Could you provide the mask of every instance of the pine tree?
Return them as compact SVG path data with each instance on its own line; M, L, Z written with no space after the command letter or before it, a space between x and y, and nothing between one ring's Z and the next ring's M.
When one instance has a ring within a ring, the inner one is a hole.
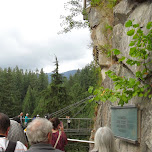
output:
M35 108L37 94L36 90L31 88L30 84L29 86L23 103L23 112L26 113L30 113L28 114L32 115Z
M8 69L4 69L3 74L3 78L0 80L2 81L1 84L1 112L5 113L6 114L11 117L15 115L16 115L17 104L15 104L15 100L14 99L16 98L14 93L14 89L13 80L12 71L10 67Z
M43 68L42 68L39 75L38 80L38 89L40 92L47 88L48 84L48 76L44 73Z
M39 113L42 115L43 113L43 115L47 113L51 113L56 111L66 106L67 106L68 100L68 96L66 90L66 89L63 82L64 79L62 75L60 74L59 73L59 66L58 61L56 56L55 61L55 65L56 67L51 76L52 81L51 82L47 89L42 92L42 96L41 97L38 105L34 112L34 114Z

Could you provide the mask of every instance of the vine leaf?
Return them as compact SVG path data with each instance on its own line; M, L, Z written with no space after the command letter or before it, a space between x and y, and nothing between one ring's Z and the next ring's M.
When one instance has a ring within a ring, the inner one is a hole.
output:
M133 27L135 28L139 27L139 24L134 24Z
M149 29L152 27L152 22L148 22L146 28Z
M91 85L88 90L89 93L92 93L93 91L93 87Z
M135 32L135 30L133 29L127 32L128 37L129 36L132 36Z
M132 26L132 22L133 21L129 20L125 23L125 27L129 27Z
M113 49L112 51L113 51L115 55L119 55L120 53L121 52L117 49Z
M119 62L120 62L126 59L125 58L123 55L118 61Z
M137 39L138 37L138 35L136 33L133 37L133 39Z
M134 46L135 45L135 41L131 41L129 45L130 46Z

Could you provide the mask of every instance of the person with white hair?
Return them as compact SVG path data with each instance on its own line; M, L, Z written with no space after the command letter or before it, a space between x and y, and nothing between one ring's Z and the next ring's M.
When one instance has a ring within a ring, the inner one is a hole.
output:
M117 152L115 142L114 136L110 128L108 127L102 127L98 128L98 129L95 134L95 140L94 138L95 143L94 150L93 148L92 152Z
M10 130L9 130L7 138L9 138L7 139L15 142L19 141L25 145L27 148L28 146L28 144L26 136L21 126L17 121L11 120L10 121L11 126L10 124Z
M35 119L31 122L29 123L27 127L26 132L28 139L28 140L31 145L31 146L28 150L27 152L60 152L62 151L53 148L51 144L49 144L51 140L52 130L53 126L52 128L52 123L46 119L44 118L37 118Z

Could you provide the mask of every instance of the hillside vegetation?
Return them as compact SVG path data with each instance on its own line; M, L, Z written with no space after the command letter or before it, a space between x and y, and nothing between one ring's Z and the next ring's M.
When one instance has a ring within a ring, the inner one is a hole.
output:
M9 117L13 117L17 115L22 111L25 113L29 113L30 117L32 117L37 114L43 117L45 114L54 112L76 102L89 96L88 91L89 86L95 86L100 83L99 81L100 76L100 72L99 68L96 64L92 63L85 66L81 71L78 69L74 75L70 75L69 79L68 79L58 72L59 65L56 57L55 69L51 76L51 84L48 83L48 75L44 73L43 69L39 70L41 71L36 70L36 72L26 70L25 72L17 67L13 69L10 68L0 69L0 102L1 112L6 113ZM83 117L84 116L93 116L93 109L91 106L95 107L95 103L90 103L84 108L82 114L80 111L79 116ZM72 109L74 110L68 114L72 115L78 109Z

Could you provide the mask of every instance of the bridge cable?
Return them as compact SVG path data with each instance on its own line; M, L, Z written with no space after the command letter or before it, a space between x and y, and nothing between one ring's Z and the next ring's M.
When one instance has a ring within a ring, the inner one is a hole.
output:
M74 115L73 118L77 115L85 108L88 103L87 101L86 104Z
M76 107L82 104L84 101L80 103L76 103L69 106L65 108L55 112L50 115L54 116L52 115L58 115L64 113L65 111L68 112L68 110L71 111L70 109L72 108L73 110L73 106Z
M84 101L88 99L94 98L92 97L94 96L90 96L80 101L66 107L57 111L51 114L61 113L60 112L64 111L69 108L83 102Z
M84 103L84 102L76 106L70 110L68 111L64 111L66 112L62 113L59 115L57 116L59 117L63 116L63 115L68 113L73 110L73 109L78 107L79 106Z
M79 103L79 104L74 106L74 108L72 108L72 107L67 110L65 110L59 113L57 113L55 114L59 116L57 117L59 117L65 114L70 112L71 111L75 108L76 108L85 102L81 102L83 103Z
M68 106L53 113L51 113L52 117L53 115L57 115L61 113L63 114L64 110L65 111L67 112L72 111L68 109L72 108L72 110L78 106L83 103L87 100L91 99L92 98L94 97L92 96L90 96L78 102ZM73 107L74 105L74 108ZM67 111L68 110L70 111Z

